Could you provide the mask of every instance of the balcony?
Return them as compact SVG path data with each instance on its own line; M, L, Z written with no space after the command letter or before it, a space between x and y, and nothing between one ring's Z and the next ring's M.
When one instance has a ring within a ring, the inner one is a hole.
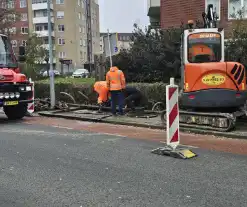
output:
M45 30L41 31L36 31L34 32L38 35L36 36L43 37L48 37L49 36L48 31L49 30ZM56 32L52 31L51 36L54 37L55 37L55 33Z
M148 6L147 4L148 12L148 16L155 16L160 14L160 0L148 0L147 2Z
M149 15L151 27L157 28L158 27L159 29L160 21L160 0L148 0L147 3L148 3L147 8L148 8L147 15L148 17Z
M33 20L33 24L37 24L48 23L48 17L34 17ZM54 17L52 17L51 20L52 23L54 23Z
M47 9L47 3L39 3L35 4L32 4L32 8L33 12L35 10L42 10ZM53 11L53 4L50 4L50 7Z

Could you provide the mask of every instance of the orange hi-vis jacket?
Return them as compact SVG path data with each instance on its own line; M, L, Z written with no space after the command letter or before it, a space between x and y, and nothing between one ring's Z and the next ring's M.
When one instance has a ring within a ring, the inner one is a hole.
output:
M98 104L100 104L107 101L110 95L108 92L110 91L108 90L106 81L97 81L99 82L95 82L94 86L94 90L98 93L99 97L98 95Z
M124 89L126 86L125 77L123 72L116 67L111 67L109 71L107 72L106 77L107 87L109 90L110 91L115 91Z

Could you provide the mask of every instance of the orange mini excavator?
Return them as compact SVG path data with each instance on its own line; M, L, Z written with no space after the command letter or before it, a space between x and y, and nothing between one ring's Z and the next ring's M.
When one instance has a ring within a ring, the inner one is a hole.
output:
M188 22L189 28L185 30L182 35L181 52L182 67L181 68L181 75L182 79L181 84L182 89L180 94L179 103L182 110L180 112L180 126L193 127L202 129L202 128L221 131L228 131L234 128L237 117L246 115L246 102L247 98L245 69L243 65L237 62L225 62L224 57L224 29L216 27L217 15L213 10L213 5L209 4L207 9L207 13L203 12L202 16L204 21L204 28L194 29L193 26L193 20Z

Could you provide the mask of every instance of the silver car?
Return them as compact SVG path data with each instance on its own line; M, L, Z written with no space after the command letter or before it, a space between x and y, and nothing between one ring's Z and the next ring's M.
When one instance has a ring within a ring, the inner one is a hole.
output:
M88 78L89 76L89 71L86 69L77 69L77 70L73 72L72 77L75 78Z

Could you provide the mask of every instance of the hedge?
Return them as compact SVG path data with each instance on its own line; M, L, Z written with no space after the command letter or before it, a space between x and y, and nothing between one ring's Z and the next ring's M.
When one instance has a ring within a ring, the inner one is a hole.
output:
M61 82L55 84L56 99L58 100L62 100L66 101L67 99L65 96L60 94L60 92L66 92L70 94L75 98L77 103L84 103L85 99L77 92L80 91L84 93L84 94L88 96L91 102L96 103L97 98L97 94L93 90L93 84L91 83L84 83L80 84L76 83L71 83ZM162 83L155 83L151 84L145 83L130 83L129 86L133 86L137 88L147 97L149 101L160 102L164 102L165 104L166 84ZM36 82L35 85L35 98L48 98L50 95L50 87L49 83L41 82Z

